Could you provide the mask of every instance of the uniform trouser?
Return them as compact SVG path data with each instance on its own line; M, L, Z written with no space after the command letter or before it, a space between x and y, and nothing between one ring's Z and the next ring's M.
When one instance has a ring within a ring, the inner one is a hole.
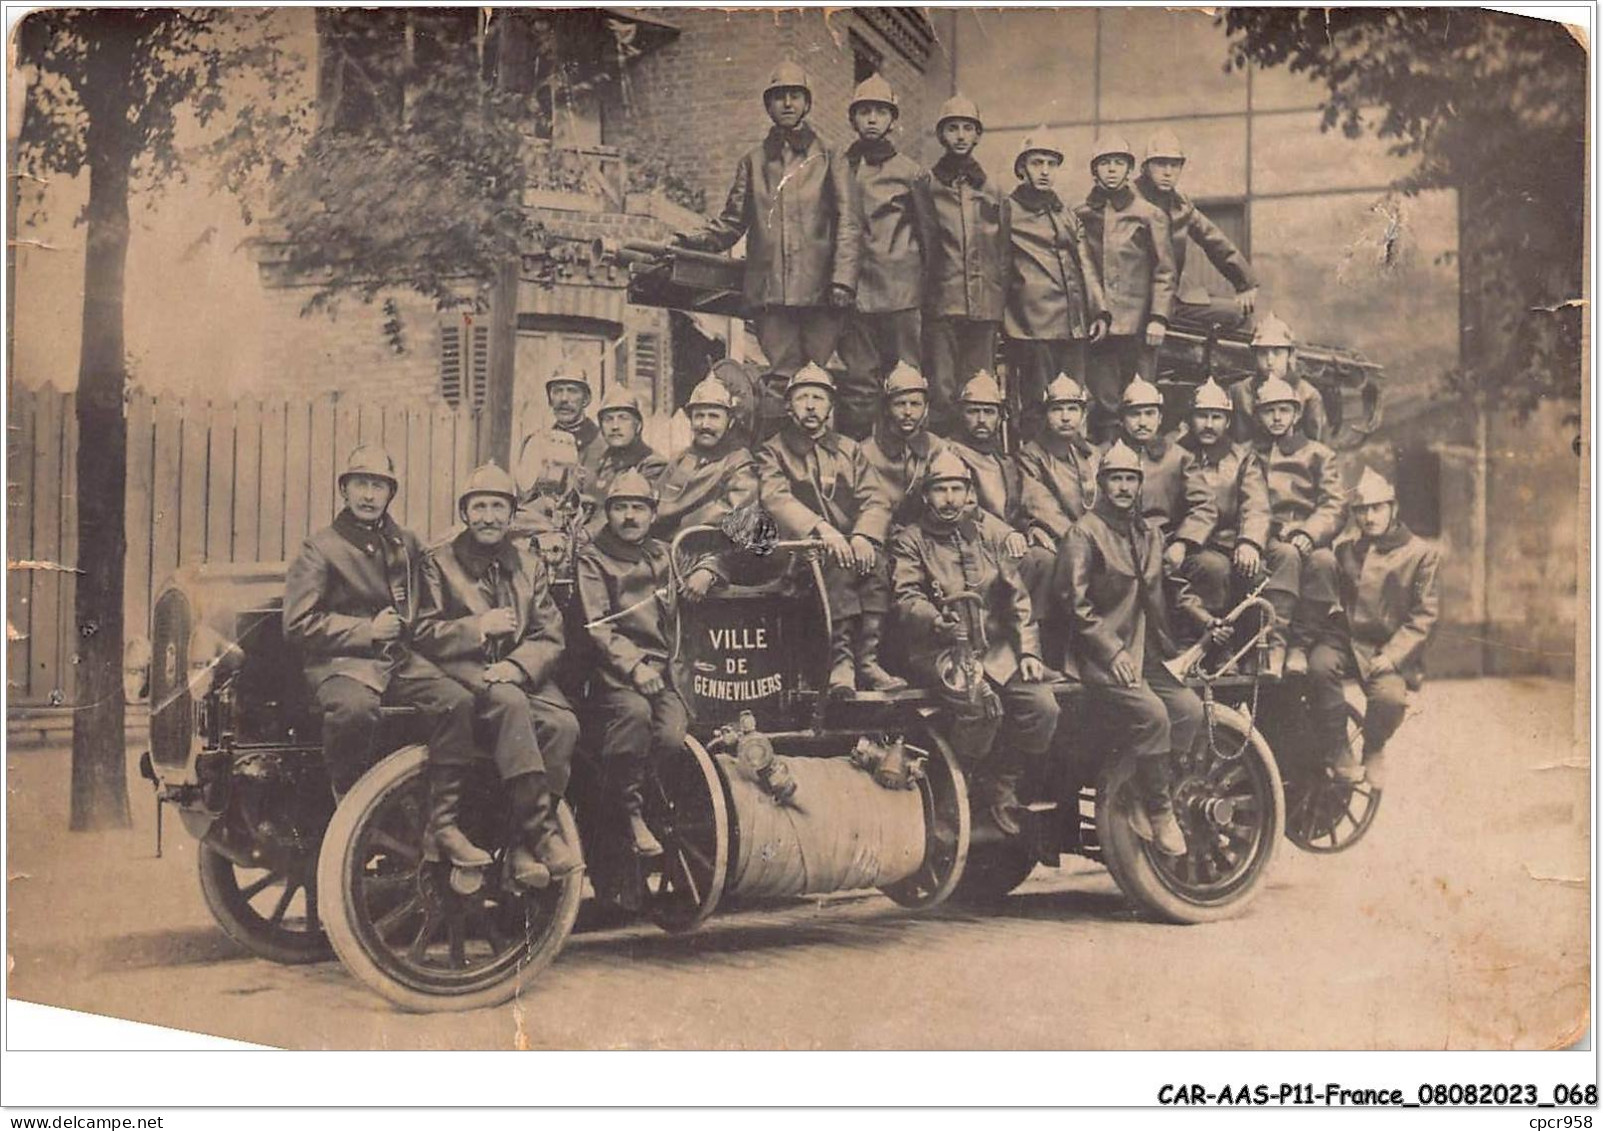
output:
M827 365L836 349L841 330L843 311L827 306L768 306L758 310L753 319L759 344L768 361L768 375L763 384L758 426L764 435L772 434L785 414L785 386L794 374L810 362L822 367Z
M925 358L924 374L930 385L931 430L942 436L950 435L957 422L956 403L962 387L979 370L994 369L996 349L1000 331L1000 322L975 320L960 317L932 316L923 321L922 335Z
M875 313L853 312L847 319L839 340L838 351L846 370L840 386L835 424L837 429L857 440L867 436L881 409L883 382L898 360L921 368L921 311L914 309Z
M820 562L832 619L838 633L846 619L864 614L885 614L890 608L890 594L888 556L881 550L876 556L876 567L865 575L859 574L855 568L844 568L826 557Z
M1172 318L1177 321L1182 319L1223 330L1229 330L1243 325L1246 321L1237 298L1211 294L1208 303L1175 302L1172 311Z
M322 724L324 757L333 790L339 796L348 791L372 764L381 706L408 706L418 709L428 724L428 758L436 764L466 764L476 756L473 735L474 700L472 694L455 681L442 676L410 679L392 679L382 695L354 678L336 675L322 681L314 692Z
M1134 375L1138 373L1147 381L1155 381L1157 372L1157 351L1146 346L1144 335L1110 335L1090 347L1087 362L1087 377L1092 398L1090 437L1098 443L1106 440L1118 424L1120 403L1125 389Z
M1061 372L1082 383L1086 380L1088 344L1085 339L1051 340L1007 339L1005 351L1014 379L1007 394L1014 421L1018 420L1021 439L1034 439L1044 414L1043 396L1048 385Z
M1194 692L1176 679L1158 660L1149 657L1144 666L1141 679L1133 688L1089 683L1085 688L1092 707L1126 753L1135 757L1159 757L1191 749L1205 721L1203 704Z
M608 676L595 682L590 699L590 706L600 733L598 745L611 793L627 805L638 804L647 763L651 757L675 750L684 744L688 723L688 712L679 694L670 688L650 698Z
M1343 680L1358 675L1360 670L1350 644L1344 639L1338 641L1322 640L1309 653L1308 690L1310 712L1324 751L1331 757L1339 752L1345 740L1346 704L1343 692ZM1405 715L1407 686L1403 677L1394 670L1361 680L1366 702L1363 730L1364 754L1379 752L1399 727Z
M487 683L475 693L475 733L481 748L490 752L502 781L529 773L544 772L549 790L560 797L566 790L573 754L579 735L579 724L564 694L552 683L533 691L507 683Z
M1059 619L1052 616L1052 585L1056 561L1056 552L1032 545L1017 563L1020 578L1031 599L1033 621L1039 623L1046 620Z
M1022 768L1027 761L1041 757L1050 746L1061 709L1048 683L1027 683L1016 674L1004 684L990 683L1003 705L1000 719L954 717L950 733L954 751L964 765L982 764L994 753L1007 755L996 760L1007 764L993 767L999 774Z
M1272 577L1265 591L1279 612L1290 604L1291 644L1307 648L1329 615L1330 608L1338 601L1338 566L1333 552L1327 548L1318 548L1304 558L1292 545L1273 537L1264 553L1264 562Z

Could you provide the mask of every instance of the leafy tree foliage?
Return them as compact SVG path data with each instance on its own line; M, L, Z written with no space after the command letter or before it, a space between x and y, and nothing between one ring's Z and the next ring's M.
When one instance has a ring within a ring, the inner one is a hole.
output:
M1460 368L1446 377L1449 391L1526 416L1546 399L1580 400L1585 281L1587 68L1585 51L1561 24L1481 9L1349 8L1228 8L1220 17L1232 38L1232 65L1286 66L1326 85L1323 126L1356 137L1369 127L1391 142L1394 154L1418 158L1417 168L1397 185L1404 192L1447 187L1459 190L1465 348Z

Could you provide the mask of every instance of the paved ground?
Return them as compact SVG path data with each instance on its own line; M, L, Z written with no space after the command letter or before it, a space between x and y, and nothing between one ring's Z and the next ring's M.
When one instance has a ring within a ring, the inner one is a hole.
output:
M1343 857L1307 857L1285 842L1267 887L1244 918L1188 929L1143 922L1100 868L1080 860L1059 871L1042 869L996 913L909 914L874 894L717 918L697 935L674 939L646 927L581 933L517 1007L438 1017L402 1016L360 987L335 963L287 969L244 955L211 924L194 878L194 843L169 819L166 857L154 859L150 793L134 778L136 829L114 834L66 834L67 752L53 748L9 753L10 996L272 1045L303 1048L653 1048L1526 1048L1568 1045L1584 1029L1589 932L1589 763L1570 746L1575 711L1567 684L1482 681L1431 685L1396 744L1386 804L1371 837Z

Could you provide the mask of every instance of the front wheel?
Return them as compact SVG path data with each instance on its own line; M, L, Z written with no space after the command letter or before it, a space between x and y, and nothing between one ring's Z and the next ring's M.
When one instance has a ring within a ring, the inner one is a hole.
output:
M1239 913L1257 894L1285 828L1285 805L1280 775L1270 748L1243 713L1221 704L1211 703L1209 720L1190 753L1172 762L1175 811L1189 849L1184 856L1167 856L1136 834L1130 819L1132 807L1141 804L1128 758L1110 759L1099 784L1095 821L1103 859L1122 891L1160 919L1184 924L1216 921Z
M522 991L553 961L573 928L582 895L582 870L539 891L522 892L505 883L501 846L510 824L503 794L487 768L462 805L460 823L473 842L495 850L496 864L478 876L479 887L453 881L450 864L424 862L421 850L427 801L426 748L417 744L400 749L369 770L341 802L325 834L317 871L327 932L336 952L354 977L400 1007L419 1012L460 1011L500 1005ZM567 837L578 844L577 828L565 803L559 814Z
M315 856L310 854L272 862L263 868L242 866L216 847L203 841L198 846L198 874L203 897L214 918L229 937L260 957L283 964L305 964L325 961L334 956L319 916Z

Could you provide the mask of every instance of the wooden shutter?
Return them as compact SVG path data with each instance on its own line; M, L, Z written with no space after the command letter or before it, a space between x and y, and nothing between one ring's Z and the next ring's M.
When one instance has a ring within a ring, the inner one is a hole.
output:
M649 394L654 411L666 402L660 383L664 375L663 346L663 335L656 331L641 331L634 335L632 385L642 396Z
M442 398L453 408L459 406L462 396L465 367L464 360L464 327L454 321L442 324L440 328L440 349L439 388Z
M490 376L490 326L475 324L470 327L470 344L469 367L471 404L475 408L482 408L486 401Z

